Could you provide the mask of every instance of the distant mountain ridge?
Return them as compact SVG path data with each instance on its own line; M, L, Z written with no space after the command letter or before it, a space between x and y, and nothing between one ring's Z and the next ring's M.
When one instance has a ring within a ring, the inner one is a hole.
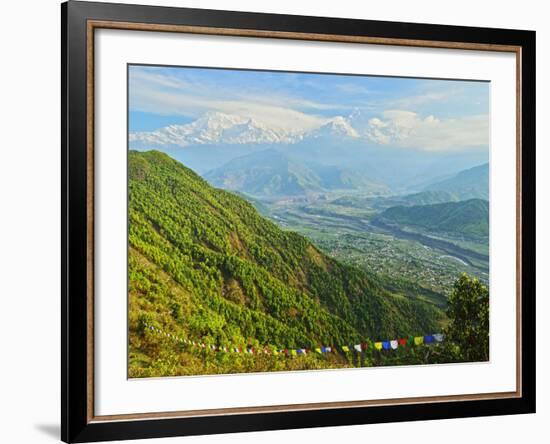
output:
M209 112L189 124L180 125L174 124L154 131L146 132L136 132L130 133L129 140L132 147L178 146L199 145L223 143L231 144L272 143L292 143L295 135L269 128L254 120L237 115L233 115L216 112Z
M343 168L368 173L369 181L384 185L399 193L420 192L454 173L488 161L488 151L480 149L458 149L451 152L426 149L422 146L407 148L382 144L364 128L370 124L365 115L358 119L358 113L321 119L311 128L291 129L268 125L253 118L218 112L208 112L191 122L182 125L174 124L152 131L129 132L129 147L134 150L145 151L153 149L163 151L201 174L219 168L233 159L269 149L275 149L309 167L313 160L320 165ZM476 192L460 198L487 197Z
M361 137L360 133L354 128L349 120L342 116L338 116L331 119L320 127L313 130L307 135L312 138L323 137L344 137L357 138Z
M152 131L130 132L129 141L133 149L158 147L183 147L193 145L211 145L226 144L231 145L248 144L259 145L294 144L306 138L333 137L359 138L360 134L354 129L347 118L340 116L328 119L324 123L308 131L292 131L274 127L269 127L254 119L238 115L219 112L207 112L193 122L181 125L175 124Z
M274 150L267 150L234 159L218 169L208 172L204 176L213 186L230 190L244 192L248 194L259 196L284 195L295 195L302 194L308 191L320 191L322 187L319 179L313 172L297 162L292 161L282 154Z
M375 220L390 224L395 224L414 227L418 227L436 232L457 234L476 237L487 237L489 234L489 205L488 201L480 199L472 199L464 201L440 203L438 204L411 206L396 206L387 209L377 216Z
M371 180L361 171L335 166L324 165L293 159L278 151L271 149L236 158L222 166L205 174L204 177L214 186L234 191L244 192L251 195L268 197L301 195L306 193L332 190L359 189L382 194L389 193L388 188Z
M454 195L457 199L462 200L476 198L487 200L489 199L489 164L485 163L462 171L447 179L428 185L424 191L442 191Z

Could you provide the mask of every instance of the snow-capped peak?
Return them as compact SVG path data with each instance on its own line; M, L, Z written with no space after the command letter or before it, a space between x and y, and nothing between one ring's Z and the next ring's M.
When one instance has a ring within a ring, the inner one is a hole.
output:
M213 131L226 129L236 125L242 125L248 123L252 124L252 120L238 115L233 115L215 111L211 112L207 112L189 125L194 128L199 129L209 129Z
M332 118L322 126L312 132L310 136L317 137L335 137L333 136L342 137L359 138L360 136L358 132L353 128L349 121L345 117L341 116L337 116Z
M150 132L138 132L130 134L130 142L135 146L156 146L160 145L181 146L207 144L217 144L221 143L236 144L292 143L296 135L277 129L269 128L251 118L238 115L219 112L207 112L196 120L190 123L181 125L172 125Z
M277 128L272 128L252 118L235 114L228 114L216 111L206 113L191 123L170 125L154 131L146 132L136 132L129 134L131 148L152 148L165 146L176 147L182 147L191 145L226 144L293 144L301 140L305 137L339 137L358 138L359 134L345 117L339 116L330 119L321 126L314 129L308 133L292 132Z

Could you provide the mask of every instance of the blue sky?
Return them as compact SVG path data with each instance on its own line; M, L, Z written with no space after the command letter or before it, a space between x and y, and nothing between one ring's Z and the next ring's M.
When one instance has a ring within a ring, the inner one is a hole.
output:
M488 125L490 84L485 82L459 81L323 74L255 71L177 67L129 66L129 94L130 132L152 131L172 124L187 124L210 110L252 118L268 126L293 131L301 131L316 127L331 117L354 115L358 124L388 134L398 133L394 143L401 143L412 134L426 134L414 143L424 142L430 129L434 129L434 137L452 136L458 146L467 142L461 140L458 133L477 132L480 144L488 144ZM468 143L473 143L471 134ZM381 136L380 143L386 140Z

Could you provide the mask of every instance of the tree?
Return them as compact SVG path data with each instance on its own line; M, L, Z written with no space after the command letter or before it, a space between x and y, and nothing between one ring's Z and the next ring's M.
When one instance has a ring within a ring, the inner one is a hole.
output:
M487 361L489 357L489 292L487 287L476 278L471 278L463 273L454 284L453 289L448 300L448 307L447 312L450 322L446 330L446 341L455 345L459 356L459 360L466 361Z

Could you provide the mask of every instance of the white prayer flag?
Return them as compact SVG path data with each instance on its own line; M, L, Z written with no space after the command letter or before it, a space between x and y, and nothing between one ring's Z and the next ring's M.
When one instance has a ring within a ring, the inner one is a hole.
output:
M433 334L433 336L436 342L442 342L444 337L444 335L442 334Z

